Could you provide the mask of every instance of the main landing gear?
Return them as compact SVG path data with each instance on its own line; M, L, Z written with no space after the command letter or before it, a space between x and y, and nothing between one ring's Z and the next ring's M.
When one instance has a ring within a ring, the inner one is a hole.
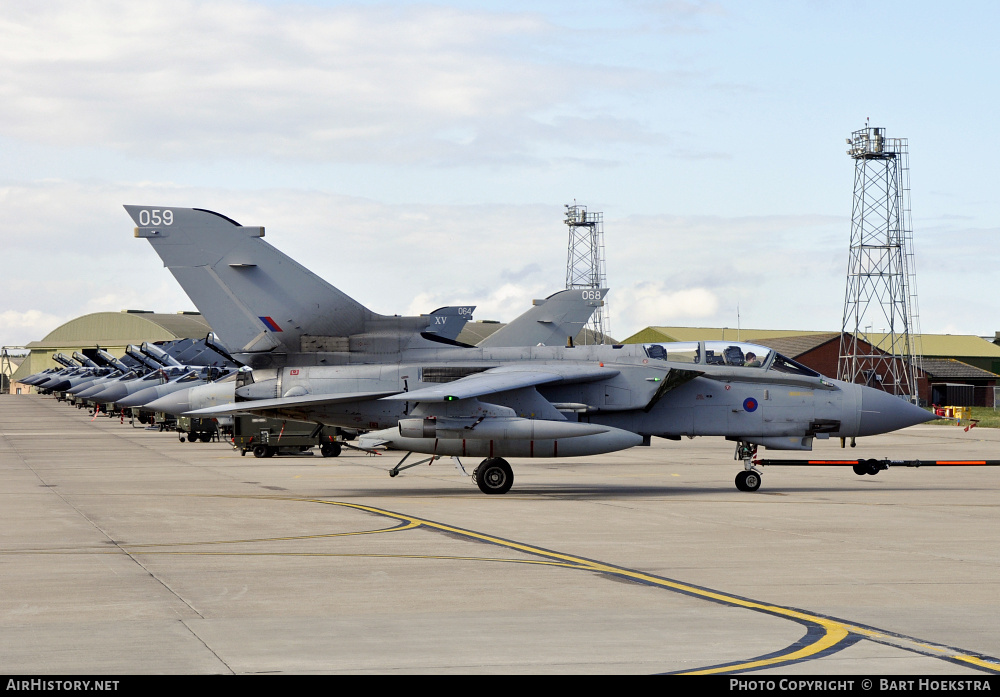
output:
M743 461L744 466L744 470L738 473L735 480L737 490L750 492L758 490L761 484L761 473L754 466L753 460L756 455L758 446L757 445L740 441L736 448L734 459Z
M472 477L484 494L506 494L510 489L513 482L513 472L508 462L501 458L487 458L474 471Z
M472 478L482 492L489 495L506 494L510 489L513 482L513 472L508 462L502 458L489 458L482 461L472 474ZM442 456L436 455L408 464L403 464L412 453L408 452L389 472L389 477L396 477L403 470L425 463L432 463ZM457 457L455 459L457 466L464 475L466 472Z

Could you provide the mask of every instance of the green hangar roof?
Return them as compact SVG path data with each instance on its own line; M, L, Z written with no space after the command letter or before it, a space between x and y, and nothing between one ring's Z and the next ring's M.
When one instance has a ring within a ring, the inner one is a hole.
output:
M97 346L104 348L121 347L146 341L159 341L183 338L202 338L212 330L206 321L200 314L163 314L148 312L121 311L93 313L71 320L52 331L42 340L29 343L26 348L34 350L91 348Z

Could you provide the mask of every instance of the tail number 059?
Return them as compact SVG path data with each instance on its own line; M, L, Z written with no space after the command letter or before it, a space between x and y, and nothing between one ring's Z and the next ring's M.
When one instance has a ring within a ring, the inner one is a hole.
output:
M162 210L156 209L148 210L144 209L139 211L139 226L158 225L172 225L173 221L173 212L170 210Z

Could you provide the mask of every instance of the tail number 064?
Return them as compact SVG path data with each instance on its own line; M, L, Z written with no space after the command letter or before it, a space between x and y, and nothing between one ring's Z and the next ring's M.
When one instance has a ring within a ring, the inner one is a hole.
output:
M601 290L582 290L582 300L601 300Z
M156 209L148 210L144 209L139 211L139 226L158 225L172 225L173 221L173 212L170 210L162 210Z

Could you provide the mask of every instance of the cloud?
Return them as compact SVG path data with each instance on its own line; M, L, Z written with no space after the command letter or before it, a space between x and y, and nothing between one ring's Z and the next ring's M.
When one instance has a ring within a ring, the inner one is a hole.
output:
M8 262L0 281L5 310L14 313L0 329L0 342L17 344L41 338L62 321L94 311L141 309L170 312L195 308L146 242L132 238L132 224L121 207L125 203L209 208L247 225L264 225L267 241L369 308L383 314L422 314L444 305L477 304L476 318L508 321L526 310L533 299L545 297L565 286L567 233L561 205L486 205L400 204L315 191L283 189L237 190L144 183L46 181L0 188L0 239ZM845 286L848 220L833 216L628 216L620 218L605 212L610 335L621 339L649 325L694 324L756 328L839 329ZM976 327L996 304L986 291L973 300L942 293L938 265L919 261L923 330L936 331L927 319L941 316ZM962 274L970 288L993 288L989 266L967 265ZM976 245L988 245L996 230L967 231L970 259ZM924 242L917 259L930 259L949 238L943 231L936 243ZM49 317L30 323L26 317Z
M464 11L432 5L317 7L282 4L275 6L240 0L207 3L183 0L81 2L60 0L40 5L7 4L0 25L0 126L6 136L56 146L109 148L132 156L165 158L262 157L291 160L410 163L501 162L539 156L545 142L572 152L581 139L635 143L648 131L635 120L592 112L595 96L643 85L643 70L598 65L589 60L553 59L547 48L566 32L533 13Z
M73 316L60 316L47 313L39 310L30 309L21 311L7 310L0 312L0 340L6 346L22 346L31 341L40 339L62 324L69 320Z
M563 286L566 236L561 205L486 206L402 205L312 191L283 190L239 191L149 183L137 184L51 181L0 188L0 240L9 263L0 279L0 292L8 309L21 313L33 308L49 316L70 318L96 311L116 311L127 308L172 312L194 308L148 244L132 237L133 224L121 206L126 203L164 207L174 205L212 209L247 225L265 225L266 240L372 310L385 314L421 314L444 305L479 304L477 316L505 320L525 310L533 297L544 297ZM0 325L0 341L9 341Z
M719 300L715 293L705 288L693 288L677 290L672 289L663 282L652 281L635 284L614 295L612 308L616 311L615 325L621 327L642 327L654 325L669 325L679 322L694 322L713 317L719 309ZM627 338L623 336L614 335L618 338ZM630 330L629 335L635 332Z
M474 315L475 320L493 320L508 322L529 309L533 299L547 296L559 288L546 290L543 285L522 285L511 283L506 283L493 288L484 295L480 295L470 302L477 305ZM440 293L426 292L416 297L407 310L407 314L421 314L441 306L462 304L454 300L446 300L449 296Z

